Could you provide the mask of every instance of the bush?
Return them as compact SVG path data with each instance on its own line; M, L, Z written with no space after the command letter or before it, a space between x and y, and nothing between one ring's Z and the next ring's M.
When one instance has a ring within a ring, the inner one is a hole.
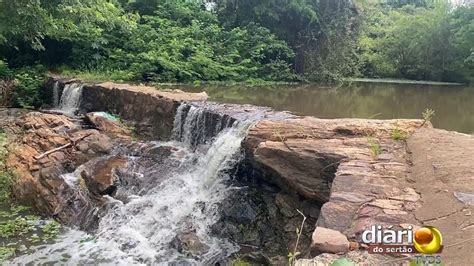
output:
M121 36L124 40L119 44L110 42L106 52L107 56L99 59L95 72L121 72L125 79L164 82L190 82L198 80L207 81L223 81L227 80L242 81L253 79L289 81L296 79L291 64L294 54L284 41L278 40L270 31L255 24L231 29L226 29L220 26L216 16L202 8L200 4L181 2L166 2L158 5L154 16L143 16L140 24L128 35Z
M221 25L215 14L209 11L198 1L157 1L146 13L141 3L126 5L131 11L127 13L115 2L102 0L63 4L54 7L43 5L44 11L51 15L49 23L56 26L47 31L41 43L43 50L27 49L29 43L21 43L13 47L13 43L5 47L0 43L0 56L4 55L12 66L19 67L39 62L74 75L85 76L89 79L109 79L129 81L173 82L214 81L243 81L252 80L275 81L292 81L296 79L292 64L294 53L285 42L279 39L267 29L255 24L251 24L234 28L226 28ZM35 85L30 82L32 75L20 75L17 79L22 81L16 104L23 106L34 104L33 97L24 97L32 95ZM139 10L141 17L133 12ZM53 63L50 58L57 58ZM16 5L10 8L18 9Z
M1 60L0 61L0 79L6 79L10 77L12 73L8 66L8 65L5 61Z
M7 138L5 133L4 132L0 132L0 203L4 202L10 198L12 183L13 185L13 179L11 175L7 170L4 162L6 158L7 154L6 143L7 145Z
M30 68L23 68L15 71L14 76L15 83L12 97L12 101L11 105L14 107L27 108L35 108L40 106L41 102L39 96L39 92L41 87L44 83L44 74L47 71L41 66L37 66Z
M39 90L44 81L44 74L46 70L43 66L39 65L32 67L27 67L19 69L11 70L5 61L0 60L0 107L19 107L23 108L38 107L42 104L39 98Z

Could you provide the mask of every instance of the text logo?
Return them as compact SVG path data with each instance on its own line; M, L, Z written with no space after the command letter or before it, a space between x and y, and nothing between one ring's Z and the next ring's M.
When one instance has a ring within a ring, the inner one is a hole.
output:
M362 242L368 245L368 249L369 253L388 254L428 254L441 253L442 249L442 236L440 231L436 228L432 226L423 226L415 231L411 225L404 229L392 229L394 226L389 226L384 228L380 225L373 225L370 230L367 230L362 233Z
M414 246L418 252L425 254L432 254L436 253L441 250L442 244L442 236L439 230L432 226L425 226L415 231L415 237L413 242Z

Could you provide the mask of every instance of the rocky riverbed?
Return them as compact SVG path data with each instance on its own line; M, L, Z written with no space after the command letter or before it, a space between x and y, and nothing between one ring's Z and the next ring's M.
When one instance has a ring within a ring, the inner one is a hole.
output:
M7 165L16 177L14 188L15 198L71 227L85 231L107 244L111 241L120 244L115 247L122 262L146 263L175 262L206 264L227 261L238 258L265 264L286 264L288 252L301 251L297 265L324 265L340 257L346 257L356 262L371 262L377 264L394 258L368 255L360 241L361 233L374 224L401 228L421 226L443 218L420 219L420 213L426 213L434 192L421 185L429 174L421 166L427 163L422 158L435 149L433 166L448 176L456 172L453 163L435 159L449 152L456 161L474 155L472 149L448 148L459 142L473 148L472 136L438 131L422 120L321 119L293 115L264 108L206 102L206 95L171 91L161 92L151 88L108 83L82 85L81 100L73 117L54 112L31 112L13 119L3 126L11 142ZM456 177L471 185L452 188L450 178L443 178L447 193L436 194L442 206L445 198L457 203L460 214L457 221L463 224L462 229L455 229L452 224L440 225L443 232L472 232L468 215L472 210L470 203L460 203L451 193L472 195L473 163L467 161ZM52 80L47 88L55 88L59 94L73 81ZM157 225L168 227L167 231L158 231L169 238L160 238L149 229ZM436 133L439 140L424 144L425 137ZM93 255L82 263L100 261L101 257ZM452 143L437 146L448 135ZM20 262L36 261L34 253ZM301 236L294 232L298 228Z

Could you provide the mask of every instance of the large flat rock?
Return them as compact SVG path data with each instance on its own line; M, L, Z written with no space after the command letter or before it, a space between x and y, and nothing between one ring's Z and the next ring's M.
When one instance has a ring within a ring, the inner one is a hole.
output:
M410 175L414 182L413 186L421 195L421 204L414 212L417 218L421 223L437 227L443 235L443 240L446 247L443 253L443 262L447 265L474 265L474 251L472 239L474 235L474 206L470 205L468 199L474 197L474 136L438 129L423 129L418 131L407 140L408 148L411 153L413 167ZM455 244L464 241L472 241L462 244Z
M297 117L280 120L266 120L256 123L250 130L244 144L253 167L264 173L265 178L288 192L323 203L317 224L318 227L323 227L343 233L350 241L358 241L362 232L375 224L386 226L392 225L401 228L410 224L420 224L413 212L420 204L420 196L413 187L410 175L410 157L404 139L398 139L396 132L409 136L421 128L431 129L431 125L420 120L378 120L356 119L319 119L311 117Z
M105 83L100 83L96 85L105 89L114 90L124 90L133 92L146 94L152 97L164 98L175 101L203 101L208 99L206 92L196 93L185 92L181 90L177 89L171 90L159 90L158 88L149 86L141 85L134 85L119 83L107 82L103 82Z

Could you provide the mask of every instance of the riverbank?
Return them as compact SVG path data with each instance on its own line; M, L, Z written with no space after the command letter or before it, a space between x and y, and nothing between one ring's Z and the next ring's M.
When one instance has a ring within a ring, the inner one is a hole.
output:
M364 78L345 78L344 81L347 82L352 82L373 83L379 83L400 84L404 84L421 85L442 86L462 86L467 84L465 84L452 82L441 82L433 81L417 80L395 79L384 78L380 79Z

